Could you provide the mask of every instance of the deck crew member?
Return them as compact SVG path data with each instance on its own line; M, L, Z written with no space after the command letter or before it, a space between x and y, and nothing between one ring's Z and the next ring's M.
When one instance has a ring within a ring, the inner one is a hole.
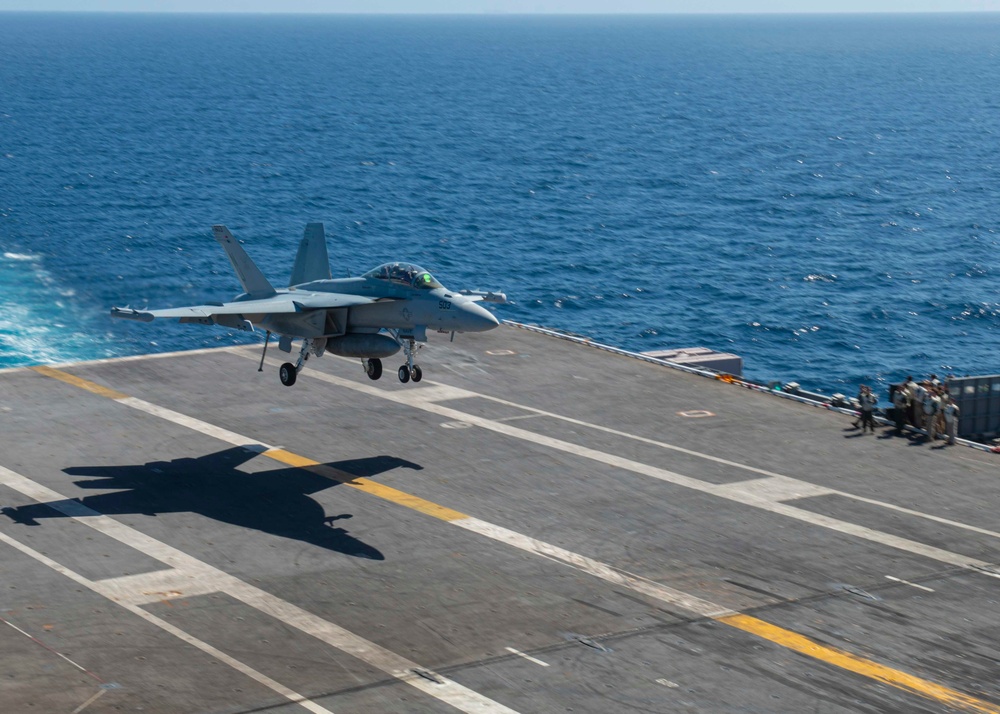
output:
M944 385L939 385L936 389L939 399L938 406L938 410L936 418L936 433L943 436L946 432L946 424L944 416L944 408L950 397L947 387Z
M946 431L948 439L947 442L948 445L954 445L957 434L959 411L959 407L950 397L946 396L945 399L947 400L942 410L944 415Z
M908 375L903 386L907 394L909 404L907 412L907 420L909 424L916 426L916 421L914 416L915 406L914 401L917 385L912 376Z
M917 428L922 428L924 420L924 413L923 409L925 399L928 395L928 391L924 385L913 382L910 394L911 402L912 425Z
M856 412L856 417L852 424L852 428L857 429L862 425L862 414L860 410L860 405L867 386L862 383L859 387L859 391L857 396L854 401L859 407L859 411Z
M927 433L928 441L932 442L936 439L937 433L937 415L940 408L940 400L935 389L932 387L926 390L926 395L923 401L923 411L925 427Z
M897 386L893 391L892 400L894 408L895 422L895 426L897 435L902 434L904 422L909 415L910 405L909 393L905 384Z
M875 424L873 416L873 411L878 399L867 385L862 385L858 400L860 405L861 415L861 424L862 434L868 427L873 434L875 431Z

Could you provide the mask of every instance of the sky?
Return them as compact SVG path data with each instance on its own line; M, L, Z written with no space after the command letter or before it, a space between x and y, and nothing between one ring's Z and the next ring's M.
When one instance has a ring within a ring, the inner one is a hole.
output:
M562 14L679 13L805 13L1000 12L1000 0L160 0L153 2L146 0L0 0L0 11L195 12L306 13L423 13L501 14L544 13Z

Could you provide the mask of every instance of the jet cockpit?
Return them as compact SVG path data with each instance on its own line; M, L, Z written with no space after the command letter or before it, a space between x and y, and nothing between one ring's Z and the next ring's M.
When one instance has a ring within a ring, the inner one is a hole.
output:
M421 267L413 264L401 262L383 264L363 274L363 278L370 278L388 281L397 284L420 289L432 289L444 287L430 273Z

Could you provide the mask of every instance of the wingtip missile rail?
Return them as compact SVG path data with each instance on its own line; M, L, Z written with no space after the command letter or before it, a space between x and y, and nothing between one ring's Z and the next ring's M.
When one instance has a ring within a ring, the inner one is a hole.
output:
M499 304L507 304L508 300L506 294L500 291L491 291L469 290L462 289L457 292L462 295L469 297L474 300Z
M134 320L144 322L152 322L155 316L145 311L141 311L127 307L122 308L116 307L111 307L111 317Z

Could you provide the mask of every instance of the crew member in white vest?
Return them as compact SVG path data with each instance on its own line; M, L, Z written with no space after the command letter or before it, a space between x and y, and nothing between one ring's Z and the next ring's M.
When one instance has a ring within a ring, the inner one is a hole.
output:
M923 410L925 427L929 441L933 442L936 439L937 415L940 408L940 401L935 388L931 387L926 390L926 395L923 401Z
M927 396L927 390L923 384L913 383L911 390L911 399L913 419L913 426L917 428L922 428L924 420L924 410L923 412L924 401Z

